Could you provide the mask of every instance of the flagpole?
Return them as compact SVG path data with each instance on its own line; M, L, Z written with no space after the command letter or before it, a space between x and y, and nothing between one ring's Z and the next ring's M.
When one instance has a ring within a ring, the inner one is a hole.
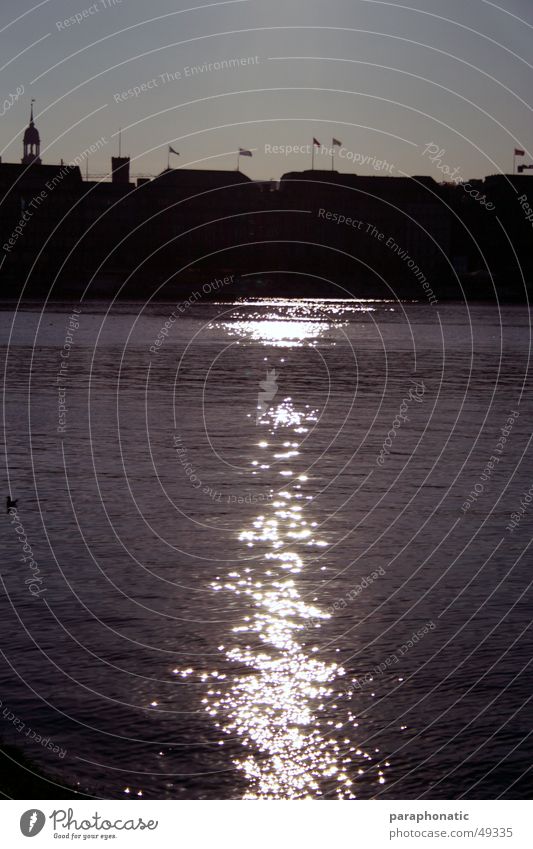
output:
M312 169L310 170L314 170L314 149L315 147L314 140L313 138L312 147Z

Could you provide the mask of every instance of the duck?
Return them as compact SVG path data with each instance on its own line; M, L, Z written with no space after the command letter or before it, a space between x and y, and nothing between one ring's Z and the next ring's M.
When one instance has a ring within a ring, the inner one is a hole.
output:
M10 495L8 495L6 499L6 511L8 514L10 510L16 508L18 503L18 499L12 499Z

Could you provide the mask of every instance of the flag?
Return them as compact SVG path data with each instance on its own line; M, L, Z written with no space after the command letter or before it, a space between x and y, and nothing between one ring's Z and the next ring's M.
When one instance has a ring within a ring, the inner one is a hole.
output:
M252 151L245 149L239 148L239 156L245 156L252 157Z
M339 148L342 144L342 142L334 138L332 140L332 145L335 146L339 146Z
M171 153L175 155L180 155L179 152L175 151L175 150L173 147L169 146L168 150L169 154Z
M315 145L321 147L321 144L317 139L313 137L313 145Z
M520 149L516 149L515 147L514 152L514 156L523 156L525 155L525 151Z

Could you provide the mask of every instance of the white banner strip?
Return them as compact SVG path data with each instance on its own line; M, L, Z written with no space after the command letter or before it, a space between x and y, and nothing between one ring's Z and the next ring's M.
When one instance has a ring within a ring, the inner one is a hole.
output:
M186 847L192 849L285 849L296 844L309 849L324 849L328 846L371 849L386 847L476 847L487 846L511 849L531 849L533 842L531 824L532 804L526 801L367 801L339 802L329 801L273 802L189 801L34 801L9 801L3 803L2 845L8 848L32 845L39 847L60 846L68 840L69 844L130 847ZM36 838L35 844L28 844L28 838Z

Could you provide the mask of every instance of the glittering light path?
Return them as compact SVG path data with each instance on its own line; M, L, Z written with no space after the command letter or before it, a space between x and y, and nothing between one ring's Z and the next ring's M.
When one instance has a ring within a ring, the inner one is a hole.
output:
M254 565L231 572L227 580L213 583L214 591L236 591L250 598L250 615L233 628L233 635L240 643L224 650L227 660L247 668L250 672L236 677L223 697L207 699L207 711L220 718L220 726L226 734L240 737L245 754L235 762L248 778L249 789L244 798L294 798L321 795L324 781L335 782L336 796L353 799L350 789L352 782L343 768L352 758L343 755L335 736L322 730L318 716L335 696L334 681L345 673L338 664L324 662L313 656L319 649L315 646L309 652L298 639L330 615L301 599L294 576L304 569L306 555L325 543L315 536L316 522L309 523L303 518L301 480L304 476L295 476L291 491L283 489L269 506L270 514L258 515L251 529L242 530L239 539L250 548L259 548L263 555ZM284 440L280 446L278 433L289 428L300 430L315 417L312 413L298 414L288 399L269 411L271 442L262 441L259 446L269 468L268 459L289 460L298 455L298 442ZM291 469L280 468L280 474Z
M304 410L296 409L290 397L265 405L263 398L272 399L275 369L260 386L264 389L259 398L257 458L251 462L251 474L270 479L272 499L238 536L243 546L243 560L224 576L220 575L212 584L213 591L223 597L230 593L248 599L248 611L233 627L225 645L219 646L225 672L204 673L201 680L210 684L202 703L234 752L233 763L247 779L246 799L356 798L353 787L373 758L354 744L350 735L358 724L350 708L353 684L341 682L346 673L338 662L320 660L320 646L314 643L322 623L331 615L301 596L298 576L306 570L326 569L316 558L329 544L319 537L318 524L311 515L313 496L307 493L311 485L306 474L301 471L300 440L318 421L317 412L306 405ZM317 308L315 317L307 307L303 319L292 313L290 322L269 314L268 320L228 322L227 333L280 348L310 346L329 327ZM380 769L377 781L385 782Z

